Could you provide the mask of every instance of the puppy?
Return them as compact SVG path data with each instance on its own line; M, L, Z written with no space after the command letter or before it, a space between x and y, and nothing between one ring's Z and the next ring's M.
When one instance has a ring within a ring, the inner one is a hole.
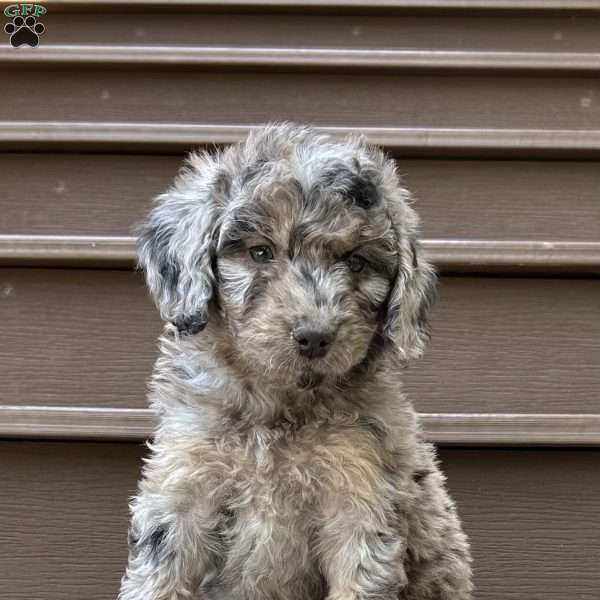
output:
M118 598L127 600L468 600L472 589L468 544L436 463L434 448L424 441L415 412L400 390L400 369L422 354L428 336L427 317L434 292L434 273L418 249L418 219L397 176L393 161L359 137L337 142L309 128L283 122L253 132L245 142L215 153L193 154L171 189L161 196L139 234L139 261L165 324L149 398L159 422L132 509L129 562Z

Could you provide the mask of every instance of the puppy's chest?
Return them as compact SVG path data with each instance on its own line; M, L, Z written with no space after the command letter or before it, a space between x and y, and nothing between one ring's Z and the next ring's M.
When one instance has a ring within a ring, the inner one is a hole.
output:
M258 511L267 511L283 515L289 511L320 507L325 510L328 504L338 502L340 498L359 497L366 499L377 494L385 483L390 467L390 457L379 439L362 427L309 427L296 431L274 434L257 435L244 439L231 439L220 451L226 454L230 468L229 473L223 472L228 501L232 510L247 508Z
M216 468L220 465L221 509L225 517L222 523L221 538L224 544L224 562L219 580L227 591L230 598L237 598L236 583L241 575L261 597L296 599L313 598L317 600L324 597L322 576L317 565L317 539L324 526L349 502L356 505L376 502L382 495L388 475L382 443L371 432L355 427L320 427L291 432L279 436L258 432L250 438L231 438L218 449L219 457L214 463Z

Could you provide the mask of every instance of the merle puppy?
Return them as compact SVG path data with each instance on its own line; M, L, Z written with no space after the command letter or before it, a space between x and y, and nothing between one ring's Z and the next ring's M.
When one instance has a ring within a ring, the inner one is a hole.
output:
M469 549L431 446L424 441L413 407L400 393L400 369L422 354L427 337L427 315L434 289L434 274L418 249L418 220L390 159L359 137L336 141L311 129L287 123L271 125L251 134L246 141L214 154L192 155L171 189L162 195L139 234L139 256L150 290L166 324L149 397L159 422L132 509L129 562L119 597L123 600L468 600L472 593Z

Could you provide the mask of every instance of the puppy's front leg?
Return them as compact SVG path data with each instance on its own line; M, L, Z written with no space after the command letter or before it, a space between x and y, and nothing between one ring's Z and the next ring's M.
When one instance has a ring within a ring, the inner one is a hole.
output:
M322 569L326 577L329 589L327 600L397 600L399 592L406 584L406 576L403 565L403 559L406 546L398 531L394 531L387 521L384 507L369 507L361 506L359 510L347 510L339 512L322 523L318 537L318 549Z
M221 540L220 531L222 514L199 503L197 499L193 502L163 492L160 496L147 491L141 493L132 504L132 519L129 537L129 557L127 570L122 580L119 600L195 600L199 584L206 584L217 574Z

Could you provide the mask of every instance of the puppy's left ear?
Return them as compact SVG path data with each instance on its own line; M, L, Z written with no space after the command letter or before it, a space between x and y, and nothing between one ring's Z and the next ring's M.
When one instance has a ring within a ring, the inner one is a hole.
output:
M218 172L216 161L207 155L192 155L188 160L187 167L177 178L172 188L157 198L156 205L146 222L139 228L137 246L139 265L145 273L148 286L163 319L173 323L182 334L195 334L204 329L208 321L209 305L215 294L215 275L213 271L214 251L214 241L218 228L221 211L228 189L229 180L222 172Z
M435 299L435 286L437 278L433 268L423 257L417 239L401 243L399 267L388 300L386 319L384 326L384 336L393 343L398 351L403 363L421 357L429 338L429 314Z

